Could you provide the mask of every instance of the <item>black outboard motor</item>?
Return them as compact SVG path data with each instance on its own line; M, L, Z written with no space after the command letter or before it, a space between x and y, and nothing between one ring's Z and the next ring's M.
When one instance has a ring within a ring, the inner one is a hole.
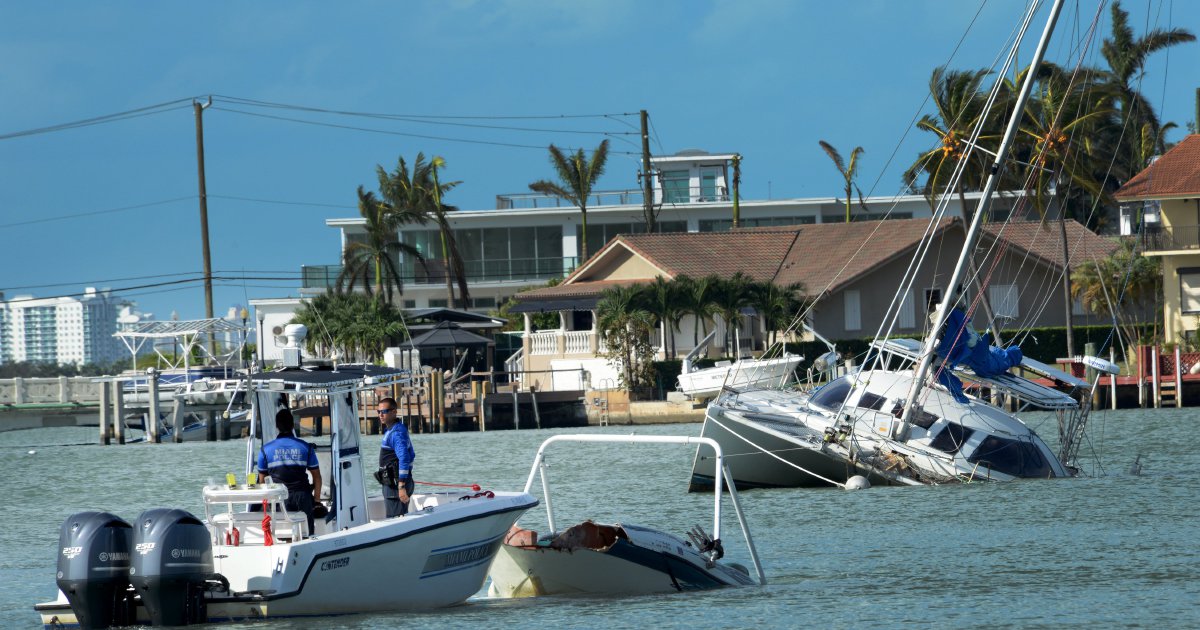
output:
M81 628L104 628L129 625L135 621L129 577L132 530L130 524L111 513L88 511L75 514L67 518L60 529L59 555L57 565L57 585L67 598Z
M134 524L133 538L134 548L130 580L149 616L153 626L174 626L202 623L207 619L205 593L207 580L214 577L214 566L210 535L204 524L192 514L180 509L157 508L143 512Z

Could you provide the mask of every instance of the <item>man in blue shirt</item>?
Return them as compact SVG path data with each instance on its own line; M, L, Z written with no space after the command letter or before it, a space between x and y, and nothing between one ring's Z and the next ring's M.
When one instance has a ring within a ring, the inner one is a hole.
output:
M322 485L319 466L314 447L294 436L294 420L290 410L284 408L277 413L275 423L279 434L277 438L264 445L258 456L257 467L260 478L264 479L269 475L272 481L286 485L289 492L284 506L289 510L298 510L304 512L307 518L309 534L313 532L314 521L313 514L315 506L319 504ZM310 484L309 475L313 478Z
M392 397L380 399L377 409L380 419L386 430L381 446L379 461L380 473L377 477L382 484L387 517L402 516L407 513L409 501L414 489L415 483L412 476L412 465L415 454L407 428L398 420L397 403Z

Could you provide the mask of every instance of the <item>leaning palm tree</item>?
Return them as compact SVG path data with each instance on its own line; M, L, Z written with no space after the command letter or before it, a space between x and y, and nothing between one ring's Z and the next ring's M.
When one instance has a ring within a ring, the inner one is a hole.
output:
M1117 99L1122 121L1123 139L1118 154L1118 164L1124 168L1118 175L1123 182L1147 166L1137 151L1138 137L1145 133L1152 137L1159 137L1160 122L1149 100L1138 90L1147 60L1154 53L1179 44L1196 41L1195 35L1186 29L1152 30L1137 38L1129 24L1129 14L1121 8L1119 0L1111 5L1112 34L1102 43L1101 52L1109 68L1107 80L1118 94ZM1160 142L1153 153L1161 153L1166 147Z
M397 240L397 221L390 213L387 205L379 201L372 192L365 192L361 186L357 189L359 213L365 220L366 240L348 243L343 255L343 268L337 280L339 290L352 291L357 284L361 284L367 294L389 302L393 299L393 288L400 294L403 290L403 280L396 262L399 253L411 254L423 263L423 257L413 248Z
M588 259L587 228L587 203L593 186L603 174L608 155L608 140L604 139L592 154L591 159L586 159L582 148L569 156L563 154L553 143L549 147L551 162L559 178L558 182L540 180L529 184L529 188L535 192L551 195L573 204L579 208L581 213L581 262Z
M970 223L972 212L966 207L965 188L981 189L990 166L988 156L981 151L970 149L970 140L977 126L983 125L976 142L980 144L998 143L1001 134L998 116L985 117L983 81L990 74L988 70L965 71L948 70L945 66L933 70L929 83L930 92L936 115L925 115L916 124L917 128L935 134L939 139L938 144L928 151L921 153L903 175L904 181L911 187L919 190L932 201L944 194L953 193L959 197L961 212L965 223ZM957 181L952 174L961 167L964 171ZM923 185L918 186L917 182L921 177L925 177ZM994 107L993 112L1004 108Z
M845 182L845 220L848 224L851 219L851 200L853 192L857 191L860 204L865 211L866 205L861 191L855 182L858 168L858 159L864 151L861 146L855 148L851 151L848 164L844 161L840 153L830 144L822 139L818 143L834 163Z
M449 206L442 203L443 196L458 185L458 181L442 183L439 179L438 170L445 167L445 160L438 156L427 162L423 153L418 153L410 174L408 166L403 158L399 158L397 167L389 173L380 166L376 168L381 196L388 206L396 221L401 224L414 223L424 225L433 222L438 226L447 292L447 304L453 308L456 304L453 286L457 280L459 291L459 306L466 308L469 303L469 291L464 264L449 222L449 214L457 210L454 206Z

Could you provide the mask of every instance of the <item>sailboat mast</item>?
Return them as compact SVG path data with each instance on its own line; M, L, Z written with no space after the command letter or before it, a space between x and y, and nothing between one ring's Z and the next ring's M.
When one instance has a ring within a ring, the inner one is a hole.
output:
M980 201L967 232L964 245L935 316L934 324L921 352L919 366L908 395L900 422L895 427L891 437L901 439L907 434L912 410L932 366L938 333L944 326L959 287L978 239L983 217L987 214L1004 168L1004 163L1017 132L1028 99L1065 0L1055 0L1019 94L1013 111L985 184Z

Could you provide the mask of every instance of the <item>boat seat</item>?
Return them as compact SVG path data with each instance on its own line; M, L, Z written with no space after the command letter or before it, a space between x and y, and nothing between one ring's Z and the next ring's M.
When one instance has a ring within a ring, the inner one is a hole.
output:
M236 526L239 531L240 544L262 544L264 540L262 525L264 512L248 512L222 513L214 515L209 527L214 545L224 545L226 531L231 533L231 527ZM307 517L303 512L272 512L272 535L276 543L296 541L308 536Z

